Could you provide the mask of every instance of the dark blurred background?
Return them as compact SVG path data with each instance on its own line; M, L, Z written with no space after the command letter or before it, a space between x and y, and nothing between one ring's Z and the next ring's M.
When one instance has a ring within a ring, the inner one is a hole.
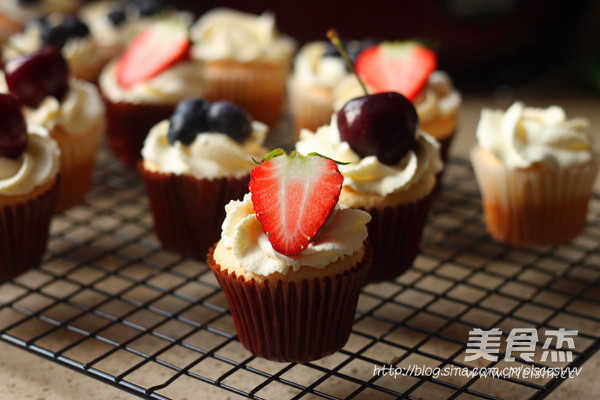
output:
M518 87L528 91L600 90L600 0L421 0L417 1L397 0L348 0L344 1L316 0L305 0L301 2L270 0L247 1L241 0L218 1L170 0L178 8L192 10L197 16L212 8L224 6L255 13L270 11L275 14L279 30L292 36L300 43L317 39L325 39L325 32L334 26L345 38L362 38L371 37L388 40L414 38L424 40L436 48L439 56L439 66L450 73L456 84L464 90L488 90L500 87Z

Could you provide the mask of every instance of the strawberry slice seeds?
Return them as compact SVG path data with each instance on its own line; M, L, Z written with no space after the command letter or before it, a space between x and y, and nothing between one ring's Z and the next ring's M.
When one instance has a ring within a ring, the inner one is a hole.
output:
M255 212L273 248L278 252L289 256L299 253L310 243L330 215L340 196L343 179L335 161L316 155L303 156L295 151L288 155L281 150L275 150L265 157L262 163L251 172L250 191Z
M369 48L361 53L356 62L356 71L363 81L376 93L382 92L395 91L413 101L426 85L429 76L437 67L437 57L434 51L414 41L406 42L384 42L376 46Z

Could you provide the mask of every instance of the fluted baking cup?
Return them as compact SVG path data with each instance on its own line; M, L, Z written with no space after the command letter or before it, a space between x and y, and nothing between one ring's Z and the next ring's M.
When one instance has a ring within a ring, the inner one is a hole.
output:
M329 277L325 266L322 277L309 280L287 281L266 279L262 282L249 280L228 271L216 263L213 257L214 247L208 253L207 260L227 299L240 342L254 355L272 360L284 362L306 362L321 358L340 349L348 340L354 320L358 299L371 259L371 251L368 246L361 263L341 273Z
M471 158L481 193L487 231L497 240L512 245L554 245L567 243L582 232L585 227L588 205L598 167L598 160L594 159L588 163L560 169L552 169L541 167L525 169L508 169L490 153L484 149L476 148L471 153Z
M192 176L160 173L150 171L144 168L143 161L139 161L138 169L142 177L149 201L154 221L154 226L156 234L163 246L187 256L203 261L209 248L220 237L222 223L225 217L225 206L229 201L242 199L244 195L248 190L249 175L239 178L200 179Z
M47 246L51 218L53 214L58 196L59 184L57 179L46 191L25 201L0 206L0 282L11 279L33 268L39 267Z

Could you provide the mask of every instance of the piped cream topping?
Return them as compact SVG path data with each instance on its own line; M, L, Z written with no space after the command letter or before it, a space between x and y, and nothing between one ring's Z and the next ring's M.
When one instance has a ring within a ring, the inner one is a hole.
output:
M295 48L295 43L291 38L279 34L276 28L274 15L267 12L260 15L256 15L225 8L217 8L202 15L194 24L191 29L191 37L194 44L191 52L195 58L206 61L233 60L243 62L290 59Z
M346 69L344 60L340 57L328 56L324 56L327 44L322 41L307 43L299 51L294 60L294 78L298 83L308 86L318 86L333 89L348 74Z
M185 174L192 175L198 178L211 179L223 177L241 177L248 174L256 165L255 160L260 160L269 152L263 145L267 131L267 126L258 122L253 122L251 136L241 144L223 133L198 133L191 145L185 145L179 141L171 145L167 137L169 121L165 119L151 129L145 141L142 151L142 155L147 165L163 173Z
M59 165L60 151L55 141L48 137L48 131L41 127L32 127L30 129L28 146L25 152L17 159L13 159L5 157L0 157L0 195L10 196L13 195L22 195L33 191L36 187L48 182L56 177L59 169Z
M195 61L185 61L179 62L150 79L135 85L130 88L123 88L118 84L117 75L117 60L114 60L103 69L99 79L99 85L103 94L113 102L168 104L173 104L185 99L193 97L202 97L205 91L205 84L202 72L202 63Z
M403 157L397 165L387 165L380 162L376 156L369 156L362 158L354 152L348 143L341 140L337 124L337 115L333 114L330 125L322 126L313 133L305 129L300 132L300 139L296 144L296 150L303 154L307 154L314 151L338 161L350 163L338 167L344 178L343 185L362 193L372 193L384 196L411 188L415 184L442 170L442 163L440 159L440 145L433 137L422 131L417 131L418 147L416 151L411 150Z
M482 110L477 129L477 138L480 146L489 150L509 168L528 168L538 163L550 168L562 168L588 162L593 158L592 139L588 132L588 120L584 118L567 119L564 110L558 106L552 106L545 109L540 108L526 107L522 102L516 102L505 111L486 109Z
M361 249L367 237L367 229L366 225L372 217L366 212L337 205L328 219L311 243L299 253L293 256L286 256L274 250L263 230L260 222L254 212L250 194L246 194L242 201L235 200L226 205L226 217L222 226L222 239L225 245L230 248L242 267L249 272L264 276L270 275L276 272L287 274L290 269L296 271L301 267L323 268L336 261Z

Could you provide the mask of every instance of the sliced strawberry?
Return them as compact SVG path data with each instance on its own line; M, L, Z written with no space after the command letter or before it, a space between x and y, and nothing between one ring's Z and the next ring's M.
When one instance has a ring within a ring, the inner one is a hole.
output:
M263 162L251 172L250 189L254 210L272 246L277 252L287 255L294 255L303 250L316 235L331 213L340 196L343 175L339 172L336 162L316 155L304 156L293 151L289 156L281 151L271 158L267 156Z
M132 42L119 61L117 67L117 77L119 85L125 88L129 88L138 83L143 82L157 75L179 61L187 59L191 45L186 25L180 21L174 20L166 20L155 23L147 28Z
M381 92L396 91L413 101L424 87L430 74L437 68L437 58L434 51L414 41L405 42L385 42L364 51L358 56L355 67L358 74L365 83L376 93Z

